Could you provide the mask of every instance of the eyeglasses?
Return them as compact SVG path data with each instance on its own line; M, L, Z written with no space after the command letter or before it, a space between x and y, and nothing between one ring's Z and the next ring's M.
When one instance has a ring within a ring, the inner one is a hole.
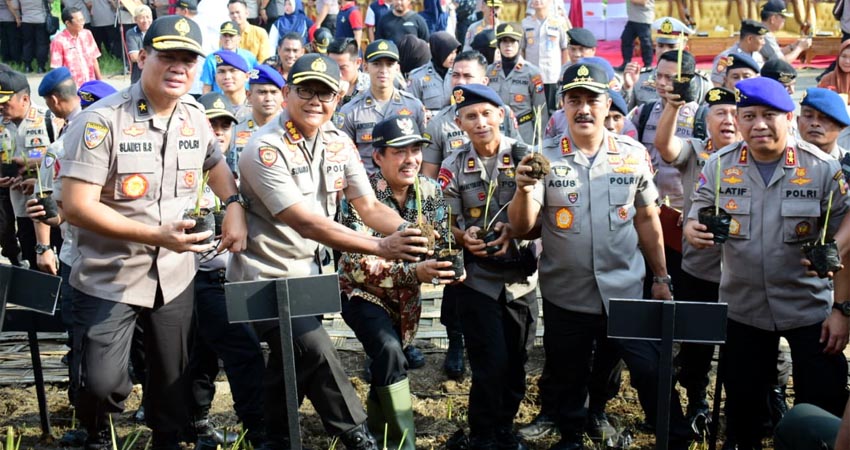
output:
M337 96L337 92L333 91L326 91L318 92L310 88L300 86L296 86L295 89L296 94L300 99L305 100L311 100L315 95L321 103L328 103L334 100Z

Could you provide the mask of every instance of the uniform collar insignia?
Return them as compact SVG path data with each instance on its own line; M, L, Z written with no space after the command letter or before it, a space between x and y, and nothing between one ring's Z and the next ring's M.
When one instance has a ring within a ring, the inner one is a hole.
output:
M303 138L300 133L294 125L293 120L287 120L284 125L285 130L285 134L286 134L290 142L294 144L300 142Z
M786 147L785 162L785 167L794 167L797 165L796 150L792 147Z
M146 100L144 99L139 99L137 103L137 115L142 116L151 114L150 113L150 109L148 104Z
M748 165L749 153L748 146L745 144L741 146L741 149L739 157L738 164L743 165Z

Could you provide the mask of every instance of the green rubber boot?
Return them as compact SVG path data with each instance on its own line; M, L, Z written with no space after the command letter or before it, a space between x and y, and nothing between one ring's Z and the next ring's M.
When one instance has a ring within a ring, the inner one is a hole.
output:
M388 386L375 388L379 398L387 428L387 442L381 445L389 450L399 449L404 450L415 450L415 434L413 410L408 378ZM384 426L382 423L378 429L372 429L379 442L383 439ZM399 442L407 430L403 445L399 448ZM371 427L371 414L370 416L370 429Z
M378 435L382 439L384 427L386 420L377 394L373 387L367 396L366 404L367 416L367 425L369 429L377 438Z

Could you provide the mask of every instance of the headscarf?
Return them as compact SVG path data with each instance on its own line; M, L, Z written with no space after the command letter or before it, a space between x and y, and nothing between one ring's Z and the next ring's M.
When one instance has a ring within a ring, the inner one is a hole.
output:
M430 35L429 42L431 60L435 70L439 73L441 77L445 77L448 69L442 65L448 56L454 51L458 50L462 47L460 43L453 34L443 31L439 31Z
M850 48L850 40L845 40L840 47L836 61L835 69L831 72L825 75L818 84L818 87L827 88L841 94L850 94L850 72L846 72L842 71L838 63L838 59L844 50Z
M402 75L406 77L409 72L428 63L431 55L428 43L414 35L406 33L398 43L400 59L400 67Z
M281 39L286 33L295 32L302 36L302 43L306 45L309 41L308 31L313 23L305 14L302 0L291 0L295 2L295 8L292 14L281 14L274 24L278 31L278 35Z

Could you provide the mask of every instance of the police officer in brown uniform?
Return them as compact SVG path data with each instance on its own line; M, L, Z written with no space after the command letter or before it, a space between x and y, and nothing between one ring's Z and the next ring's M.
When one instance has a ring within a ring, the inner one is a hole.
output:
M3 121L0 125L0 139L11 149L14 160L20 167L20 174L26 178L26 173L33 173L44 154L54 135L50 118L51 114L46 114L46 109L32 105L30 98L30 88L25 76L19 72L10 71L0 73L0 107L2 111ZM33 182L23 181L21 177L0 178L0 186L9 187L10 198L17 226L17 237L20 243L23 259L29 262L31 268L36 269L36 241L34 225L26 213L26 202L32 192ZM48 124L51 129L48 134Z
M187 95L196 72L198 55L202 56L200 27L192 21L177 15L156 20L147 32L139 56L142 68L141 81L84 111L66 130L65 158L61 160L63 210L69 223L79 228L77 247L82 256L72 269L70 281L75 290L73 305L74 327L72 382L77 389L76 405L78 416L89 432L86 449L111 449L110 429L106 414L123 411L123 403L132 388L127 369L131 337L137 318L145 329L148 378L145 388L146 422L152 430L152 448L178 449L178 432L188 420L183 374L188 356L187 340L193 303L193 278L199 266L192 252L209 250L210 245L196 244L213 232L185 233L195 222L182 218L205 171L209 171L209 185L228 208L219 249L238 253L244 248L246 235L245 217L234 180L226 165L200 106Z
M528 233L538 221L542 222L543 251L540 262L540 285L546 322L544 346L553 381L561 384L558 394L559 409L557 421L562 440L550 449L583 449L582 438L587 412L585 404L594 349L621 353L647 416L655 417L657 410L658 344L646 341L608 339L606 331L608 298L641 298L645 257L653 275L652 296L658 299L671 299L670 281L665 264L662 234L656 204L658 194L652 181L651 167L646 150L631 139L610 133L602 126L610 105L607 75L602 67L581 63L570 66L565 73L562 89L568 128L560 138L546 141L542 152L553 164L542 182L529 177L528 157L524 158L518 169L516 193L507 211L514 234ZM672 448L683 448L690 435L679 405L678 395L673 389L671 397L670 443Z
M785 337L791 348L796 402L813 404L840 416L847 400L847 361L842 353L848 341L847 277L836 277L834 303L829 280L807 275L800 263L802 243L822 238L823 218L829 208L830 217L826 232L827 240L833 236L848 211L847 187L838 162L810 144L795 140L787 131L796 106L782 84L772 79L760 78L738 81L737 121L744 141L721 150L706 163L700 176L684 231L686 238L696 248L712 247L714 237L697 220L699 209L715 205L715 196L719 194L719 205L732 216L728 240L723 244L720 301L728 303L727 337L723 363L727 370L727 433L740 449L761 449L766 406L764 400L776 378L776 351L780 337Z
M520 53L522 47L523 33L521 25L516 23L504 23L497 26L496 35L501 60L494 63L488 67L489 85L513 111L516 115L520 133L524 141L528 143L537 142L534 138L535 124L539 121L542 129L548 121L549 113L546 104L543 80L540 69L523 58ZM534 112L538 107L542 107L539 118Z
M299 58L290 71L284 91L286 107L277 118L258 131L244 149L239 161L241 192L252 205L248 213L249 242L246 252L233 257L227 273L228 281L241 281L315 275L321 273L326 257L325 245L341 251L378 255L386 259L417 260L408 254L425 253L424 238L414 236L419 230L406 230L408 223L376 199L354 143L330 122L340 95L340 68L331 58L317 54L308 54ZM367 416L345 372L329 337L315 317L292 319L298 391L310 399L330 435L338 436L349 449L374 449L376 444L365 423ZM282 398L284 386L279 326L268 322L255 325L259 338L269 343L270 351L263 382L267 399ZM286 408L281 402L266 401L267 437L272 448L289 449L290 442L286 432ZM354 207L367 226L387 237L377 238L359 233L333 221L342 194Z
M679 170L681 174L684 196L684 212L689 211L691 204L690 199L694 191L702 168L714 152L740 140L735 119L736 105L735 92L721 87L710 88L704 100L709 109L706 118L709 137L705 139L685 138L675 136L679 110L686 104L669 91L665 94L666 102L659 120L655 142L656 151L663 160ZM684 239L681 244L682 252L681 270L676 285L677 300L717 301L721 271L719 246L711 249L697 250ZM701 422L708 417L708 404L706 398L706 389L709 381L708 376L714 351L714 345L683 343L678 358L681 369L677 376L679 383L688 391L688 417L693 420L702 415Z
M455 289L463 332L472 371L472 384L469 400L470 449L513 449L522 450L527 448L512 431L514 418L525 392L525 363L527 359L527 348L535 334L538 313L535 292L537 281L537 263L532 243L518 240L512 232L503 208L513 197L515 188L515 164L511 150L514 140L501 135L499 128L503 113L501 100L493 90L481 84L471 84L457 87L453 92L457 108L457 124L469 135L470 141L459 151L451 154L441 167L438 179L453 215L461 217L466 230L452 227L456 240L464 242L467 279ZM485 242L476 234L478 230L493 231L495 240Z

